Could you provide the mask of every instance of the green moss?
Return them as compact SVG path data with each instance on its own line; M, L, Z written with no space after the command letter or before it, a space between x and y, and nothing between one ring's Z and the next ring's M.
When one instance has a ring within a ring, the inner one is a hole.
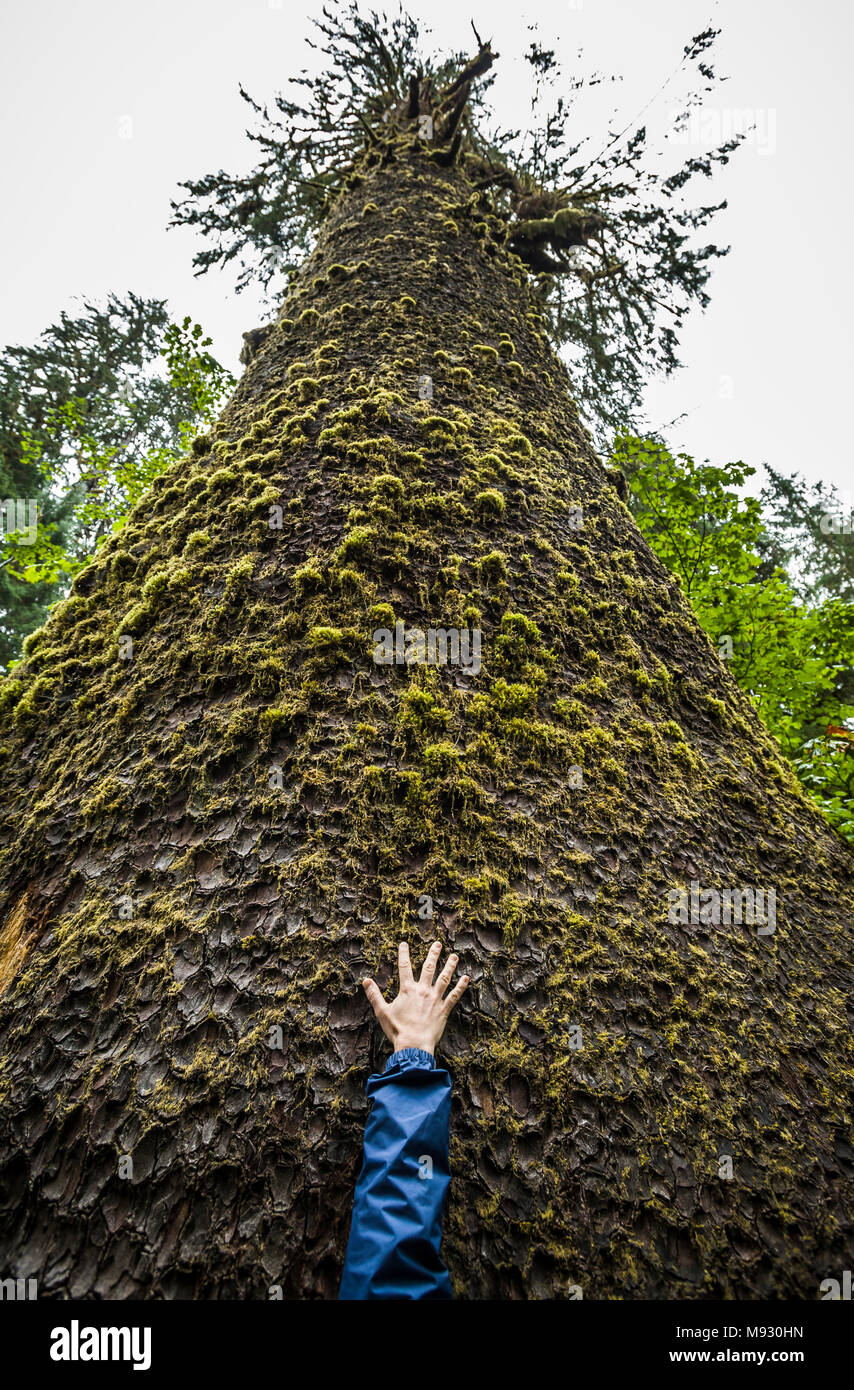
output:
M454 447L458 427L456 422L448 418L436 415L429 415L422 418L419 422L420 428L437 442L446 447Z
M405 494L405 487L403 481L395 474L383 473L371 480L371 491L377 495L392 499L402 498Z
M506 501L502 493L495 489L489 489L478 493L474 500L476 509L481 515L490 516L498 516L503 515L506 509Z
M224 590L224 596L228 599L233 599L243 595L246 591L254 570L254 559L250 556L245 556L235 562L228 568Z
M345 537L334 556L334 562L338 564L351 559L366 559L373 553L377 539L377 532L375 528L367 526L355 526Z
M312 400L319 394L320 386L318 379L310 377L302 377L297 379L293 383L293 388L296 392L300 401L306 403Z
M461 760L461 752L449 742L445 741L427 745L423 750L422 757L428 772L435 777L445 776L458 770Z
M539 694L538 687L519 682L509 683L502 677L495 681L489 698L494 707L504 715L519 716L531 712L535 709Z
M240 481L240 474L233 467L223 467L216 470L210 477L208 481L211 488L220 490L238 485Z
M556 586L559 592L571 595L578 593L580 586L578 575L567 569L563 568L557 571L555 578Z
M393 630L395 623L395 612L391 605L387 603L378 603L373 605L368 611L368 618L375 628L385 627L389 630Z
M492 583L496 583L506 578L508 573L506 557L500 551L491 551L477 562L477 567L483 579Z
M325 650L342 646L345 640L345 633L340 629L327 626L319 626L311 629L306 637L311 646Z
M200 554L211 549L212 543L210 535L206 532L199 530L194 530L187 537L184 543L183 552L185 556L189 556L193 554Z
M584 729L590 724L590 717L586 709L577 699L573 700L560 698L555 701L555 716L569 727L575 729Z
M458 385L467 386L471 385L474 379L472 372L469 369L462 366L457 366L450 369L448 373L449 379Z

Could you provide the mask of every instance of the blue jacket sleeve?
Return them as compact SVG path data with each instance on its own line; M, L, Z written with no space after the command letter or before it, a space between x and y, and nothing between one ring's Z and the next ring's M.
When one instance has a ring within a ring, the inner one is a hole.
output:
M365 1131L363 1163L357 1183L352 1220L339 1296L343 1300L402 1299L452 1299L450 1279L439 1253L444 1201L450 1179L448 1156L451 1083L447 1070L437 1068L432 1054L416 1049L402 1049L390 1057L382 1074L370 1076L366 1090L372 1104Z

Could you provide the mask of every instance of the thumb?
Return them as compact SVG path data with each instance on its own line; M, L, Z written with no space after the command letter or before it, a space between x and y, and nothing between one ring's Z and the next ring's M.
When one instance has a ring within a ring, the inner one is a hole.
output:
M376 1017L381 1021L385 1011L386 1003L383 995L378 986L372 978L366 977L362 982L363 987L369 1001Z

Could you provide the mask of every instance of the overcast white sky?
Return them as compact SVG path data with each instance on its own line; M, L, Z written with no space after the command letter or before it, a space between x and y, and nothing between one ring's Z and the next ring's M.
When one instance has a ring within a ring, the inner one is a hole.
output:
M710 22L722 29L715 66L731 78L712 103L724 132L736 113L754 112L758 133L703 194L730 200L712 236L733 250L713 271L711 308L693 318L683 340L684 371L649 392L649 413L654 424L688 414L668 435L672 444L719 463L735 457L852 488L848 419L853 371L850 325L854 316L850 248L854 208L849 151L853 101L850 77L854 8L844 0L643 0L540 0L521 13L505 0L411 0L410 11L430 24L439 45L457 48L470 45L469 17L502 55L494 94L510 125L523 119L520 54L531 39L526 26L537 21L543 43L555 37L566 71L595 68L625 75L613 97L627 122L636 114L679 60L683 45ZM168 299L175 317L191 314L212 335L218 357L236 372L242 332L270 316L248 292L236 297L229 274L191 275L191 257L197 244L190 231L165 231L178 180L220 169L248 168L251 152L243 136L248 110L236 91L239 80L256 98L267 98L306 61L303 37L321 4L274 0L6 0L0 27L0 98L5 216L0 230L1 342L29 342L80 294L91 298L128 290ZM665 94L650 115L666 126L674 104Z

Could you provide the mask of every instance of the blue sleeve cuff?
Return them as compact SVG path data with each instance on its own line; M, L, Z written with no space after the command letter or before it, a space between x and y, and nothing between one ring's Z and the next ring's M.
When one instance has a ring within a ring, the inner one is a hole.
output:
M430 1070L435 1069L436 1064L433 1054L417 1048L404 1048L392 1054L385 1065L384 1072L388 1072L393 1067L398 1067L402 1069L408 1069L413 1068Z

